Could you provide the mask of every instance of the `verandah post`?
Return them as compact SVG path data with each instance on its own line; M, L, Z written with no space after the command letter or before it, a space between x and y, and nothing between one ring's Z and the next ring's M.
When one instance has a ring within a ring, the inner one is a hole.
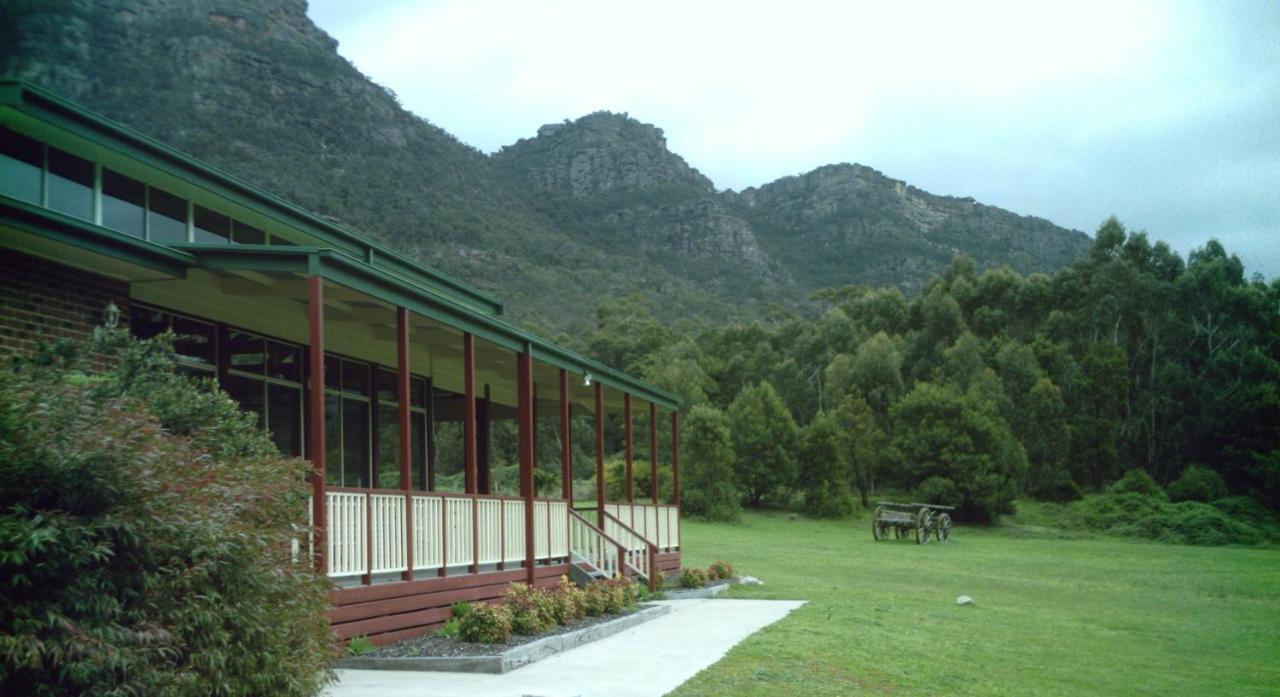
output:
M467 331L463 336L464 381L464 446L465 493L475 494L477 490L477 437L476 414L475 347L474 335Z
M414 561L413 556L413 521L411 461L412 458L410 396L411 387L409 345L409 321L408 310L403 307L397 307L397 382L399 405L398 413L399 429L400 484L405 493L405 550L406 568L402 575L403 580L409 581L413 580Z
M680 461L679 411L673 411L671 415L671 426L673 474L673 504L679 508L681 494Z
M532 587L536 581L535 566L534 508L535 498L534 476L533 419L533 400L532 357L527 344L517 358L518 435L521 494L524 500L525 538L525 554L526 582Z
M595 405L596 457L596 467L598 527L603 529L605 525L605 504L606 490L605 486L604 447L604 409L603 386L601 382L596 382L594 391Z
M634 487L633 464L634 455L633 440L632 410L631 395L624 392L624 424L625 458L626 498L628 504L634 504Z
M325 449L325 406L323 280L319 275L311 275L308 280L309 292L308 302L309 322L310 403L311 431L309 435L308 452L312 465L311 479L314 558L318 574L328 574L327 543L327 505L325 487L326 454Z
M659 502L659 472L658 439L657 430L658 426L657 417L657 408L656 403L650 401L650 444L651 466L651 484L652 500L655 507Z
M562 497L566 499L571 509L573 501L571 424L569 396L568 373L563 367L560 371L560 380L559 384L562 450L561 455Z

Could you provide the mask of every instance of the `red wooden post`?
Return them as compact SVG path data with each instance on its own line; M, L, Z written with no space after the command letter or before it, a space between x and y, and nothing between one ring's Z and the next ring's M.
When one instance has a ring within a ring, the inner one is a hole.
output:
M606 490L605 483L604 409L603 384L596 381L594 394L595 400L596 457L597 502L598 516L598 527L603 529L605 525L605 510Z
M319 276L310 276L309 281L309 329L310 333L309 360L311 370L310 403L311 431L309 435L308 451L312 465L311 479L312 489L313 543L317 571L322 574L328 574L327 543L327 505L325 487L326 455L325 448L326 425L325 421L324 328L323 293L323 279Z
M632 411L631 395L624 392L624 420L625 458L626 499L629 504L634 504L633 450Z
M524 517L525 521L526 579L528 585L533 586L536 580L535 569L534 507L535 497L534 476L533 419L533 399L532 358L527 346L517 357L519 457L521 492L525 504Z
M470 571L473 575L479 573L479 564L478 543L479 539L478 522L478 508L479 500L478 496L473 495L471 498L472 538L472 563L470 567Z
M401 488L405 491L406 559L406 569L402 574L403 580L409 581L413 580L413 534L412 477L411 473L412 445L411 413L410 409L411 397L410 359L409 354L409 316L406 308L397 307L397 349L398 371L397 379L399 406L398 412L400 435L399 441L400 479Z
M569 396L569 383L567 370L560 369L560 406L562 451L561 455L562 497L566 499L571 507L573 501L571 423Z
M679 412L673 411L671 415L671 426L673 473L673 504L678 507L680 504L680 447L679 424Z
M652 500L655 505L659 504L660 495L659 490L659 469L657 419L657 408L655 403L650 402L650 443L651 465L651 480Z
M492 494L491 457L491 417L492 413L491 388L489 384L485 384L483 392L483 399L477 403L477 494Z
M465 488L466 493L473 494L477 492L477 437L476 414L475 351L474 335L468 332L464 334L464 442Z

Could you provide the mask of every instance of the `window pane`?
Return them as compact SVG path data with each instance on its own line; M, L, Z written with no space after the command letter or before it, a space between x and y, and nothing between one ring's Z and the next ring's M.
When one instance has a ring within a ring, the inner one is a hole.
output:
M342 403L342 445L344 480L347 486L369 486L369 404L358 400L343 398Z
M347 393L369 396L369 366L364 363L343 359L341 367L342 373L342 390Z
M302 435L301 418L302 413L300 388L269 384L267 388L268 402L268 428L271 432L271 438L282 454L290 456L301 456Z
M48 183L48 207L54 210L86 220L92 220L94 168L92 162L51 147L48 151L49 178Z
M40 142L4 128L0 128L0 193L37 205L41 204L41 182L43 163L43 147Z
M268 359L267 374L271 377L286 380L297 383L301 383L301 365L302 357L300 348L272 341L268 341L267 345L268 349Z
M144 225L145 187L142 183L119 174L109 169L104 169L102 173L103 178L102 217L104 226L138 237L144 237Z
M164 243L187 242L187 200L152 187L150 191L149 202L149 234L152 241Z
M340 359L331 355L326 355L324 360L325 382L326 389L339 390L341 382Z
M214 352L214 343L215 327L210 324L175 316L173 323L174 333L177 335L174 344L175 353L188 360L204 364L212 365L215 361Z
M398 410L395 405L380 403L378 411L378 452L379 456L378 469L378 487L385 488L400 488L399 449L399 435Z
M234 222L234 242L242 244L266 244L266 235L262 230L238 221Z
M141 307L135 306L131 309L129 324L130 331L135 336L141 339L149 339L162 333L169 328L170 320L170 315L165 313Z
M202 207L196 206L194 210L194 239L196 243L208 244L229 243L231 234L231 218Z
M264 340L258 337L238 332L232 331L229 336L228 354L229 368L249 372L262 374L264 365L265 353Z
M428 382L422 378L413 377L411 380L411 405L415 408L425 408L427 399L427 388Z
M397 373L393 371L381 369L375 369L377 394L377 397L380 402L385 402L394 405L398 404L398 398Z
M339 486L346 485L343 475L343 452L341 447L342 425L340 409L341 403L341 397L334 395L326 395L325 400L326 475L326 482L332 485Z
M258 379L232 375L228 375L223 387L228 394L239 403L240 407L243 411L255 413L259 418L259 427L264 427L264 414L263 383Z

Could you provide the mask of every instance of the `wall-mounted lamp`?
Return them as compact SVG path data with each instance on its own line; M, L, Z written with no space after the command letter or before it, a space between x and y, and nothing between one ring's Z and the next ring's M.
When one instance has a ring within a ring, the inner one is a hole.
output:
M103 313L104 325L111 330L117 327L120 319L120 309L110 300L104 308Z
M592 382L592 378L590 373L584 374L583 386L591 386Z

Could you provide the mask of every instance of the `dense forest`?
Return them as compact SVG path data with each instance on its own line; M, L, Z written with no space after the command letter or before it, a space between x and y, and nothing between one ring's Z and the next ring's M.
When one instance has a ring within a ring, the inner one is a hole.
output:
M964 518L983 521L1012 510L1017 497L1069 502L1123 480L1122 490L1147 480L1177 501L1247 496L1273 510L1280 507L1280 280L1246 279L1241 261L1213 240L1184 259L1112 218L1099 228L1089 256L1054 274L1021 275L1005 268L977 271L972 260L960 255L920 296L909 300L896 290L850 286L816 293L825 310L811 318L780 310L765 321L701 327L663 325L638 297L604 304L584 348L601 359L678 392L684 401L685 503L689 513L730 520L740 505L793 507L820 516L842 516L886 489L960 507Z

